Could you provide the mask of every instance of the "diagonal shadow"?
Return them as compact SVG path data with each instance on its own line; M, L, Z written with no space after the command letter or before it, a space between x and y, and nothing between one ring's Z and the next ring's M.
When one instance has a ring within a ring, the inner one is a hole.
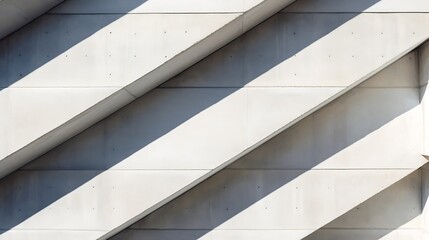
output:
M307 240L344 239L379 240L403 226L422 214L423 207L419 197L428 198L422 195L421 180L422 170L416 170L408 176L377 194L331 222L303 239Z
M47 208L54 202L75 190L104 171L109 169L170 132L193 117L231 95L241 87L291 57L356 16L362 11L379 0L361 2L355 13L340 14L333 17L326 15L323 23L316 24L317 18L306 18L304 14L278 14L179 75L170 81L183 81L184 76L188 77L199 68L206 78L215 81L221 79L240 79L239 85L234 88L220 88L215 90L182 88L174 90L167 88L160 88L147 94L100 122L14 173L0 180L0 228L6 231L13 228L37 213ZM248 198L244 205L248 206L298 176L281 176L277 183L269 186L257 196ZM405 112L415 106L406 106L388 116L365 133L369 133L395 117ZM278 35L286 22L298 36L292 40ZM236 209L216 221L214 225L220 224L243 209ZM263 54L263 60L249 61L247 67L242 66L244 59L258 58ZM60 45L71 47L78 42L80 37ZM364 136L364 134L338 147L341 149ZM293 15L300 15L301 19L295 23ZM272 48L279 47L280 43L282 52L275 52ZM232 70L225 71L226 66L234 66ZM41 64L28 64L35 68ZM81 38L91 33L81 34ZM245 51L240 56L240 48ZM195 95L189 95L194 90ZM51 174L41 174L42 171ZM325 159L318 159L319 163ZM218 76L222 73L222 78Z
M368 95L362 93L355 89L302 120L240 159L228 168L221 171L182 195L147 216L128 229L116 235L113 239L184 239L198 239L239 214L277 190L289 184L298 178L303 176L308 170L350 147L355 143L381 128L393 120L419 105L417 89L413 93L414 100L410 103L391 106L394 102L402 101L405 97L393 94L378 103L379 99L375 98L368 100ZM399 226L415 217L418 212L414 211L403 215L394 222ZM352 134L346 127L349 120L354 119L354 123L365 124ZM357 113L350 118L345 118L354 110L354 106L370 106L367 111ZM327 125L325 115L332 115L339 116ZM369 112L377 112L376 117L368 118ZM376 195L384 195L391 187ZM328 135L325 129L336 134ZM296 158L301 162L297 168ZM314 139L314 143L308 143L309 139ZM349 106L343 103L349 101Z
M108 25L122 17L128 12L146 3L149 0L128 0L123 1L119 4L121 13L99 14L64 14L59 19L57 14L47 14L43 15L12 34L0 40L0 90L13 84L44 65ZM82 8L91 7L91 1L81 1ZM67 1L59 5L67 4Z

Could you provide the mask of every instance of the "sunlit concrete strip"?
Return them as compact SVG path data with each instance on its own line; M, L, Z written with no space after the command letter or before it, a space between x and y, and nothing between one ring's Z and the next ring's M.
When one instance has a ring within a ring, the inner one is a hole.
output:
M423 240L428 238L423 237L423 232L421 227L424 214L422 210L421 200L423 187L425 185L424 181L423 169L419 169L408 176L377 194L312 234L303 240L339 240L343 239L356 240L371 239L390 240L413 239Z
M159 0L113 2L107 5L105 1L68 1L63 5L0 42L0 73L1 77L0 108L4 113L1 117L0 177L4 176L56 146L127 104L177 74L235 38L292 2L294 0L269 0L213 1L187 0L171 2ZM90 13L84 11L88 8Z
M0 40L23 26L41 15L65 0L39 0L35 1L19 0L0 0Z
M310 239L342 239L334 236L349 236L358 233L370 236L385 235L392 239L409 239L401 236L420 236L421 206L420 167L427 162L420 154L421 118L421 109L419 105L418 53L413 51L373 77L268 141L226 168L120 233L112 239L198 239L302 239L312 232L329 223L329 228L336 228L316 232ZM380 230L371 231L372 225ZM400 231L388 233L401 227Z

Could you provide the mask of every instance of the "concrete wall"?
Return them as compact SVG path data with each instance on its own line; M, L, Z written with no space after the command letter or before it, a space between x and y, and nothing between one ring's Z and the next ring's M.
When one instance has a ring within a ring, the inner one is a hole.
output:
M269 0L221 1L182 1L172 4L159 0L141 0L107 4L103 1L71 1L65 3L40 19L0 43L0 70L1 78L0 104L6 113L1 120L2 143L0 149L0 177L5 175L93 124L184 69L253 26L292 1ZM258 58L262 67L248 69L243 84L253 80L254 85L321 86L350 87L362 81L415 47L429 36L428 30L422 26L429 20L423 12L427 10L427 4L419 0L408 1L403 7L409 11L419 11L419 13L371 14L358 14L370 10L376 5L379 12L393 11L395 4L388 0L370 0L357 3L352 1L328 2L327 6L343 5L354 10L346 13L325 14L284 14L280 21L287 21L295 23L278 32L284 35L273 36L279 44L283 38L294 39L295 43L287 46L283 44L265 51L264 57L250 55L255 62ZM290 11L302 13L314 11L313 1L304 1ZM309 71L300 63L312 59L308 64L321 67ZM273 52L282 52L276 59L268 57ZM289 79L283 83L277 77ZM359 28L370 24L371 28ZM333 59L325 62L325 57ZM28 115L32 115L30 125ZM390 38L398 39L391 43ZM341 78L342 82L332 80ZM259 75L264 76L254 81Z
M419 54L420 60L419 68L420 72L419 71L420 81L420 93L421 103L423 111L423 119L424 123L423 130L424 133L423 138L423 142L422 153L427 156L429 156L429 123L428 125L429 119L429 95L427 91L428 86L429 74L429 43L424 43L420 48Z
M73 138L0 181L0 239L106 238L147 215L285 129L302 120L300 123L131 228L136 237L149 233L151 237L164 239L167 236L184 239L271 235L299 240L412 172L427 161L421 155L422 124L415 51L353 90L345 96L310 116L306 116L404 55L429 35L424 23L429 22L426 13L360 13L376 2L362 2L352 13L310 13L311 5L304 5L299 13L281 12L212 55ZM116 30L123 31L123 27L157 18L142 7L142 14L124 16L111 24L117 26L115 31L110 31L110 24L73 47L73 53L66 51L45 63L50 69L39 68L15 84L23 84L0 92L10 112L7 118L0 118L5 127L1 130L6 136L16 137L10 131L21 124L23 134L39 129L37 116L42 116L38 108L27 104L26 96L12 97L8 92L46 91L61 89L83 96L81 77L88 77L88 91L111 91L111 85L97 85L130 63L137 72L140 64L129 60L140 56L130 55L129 43L116 36ZM67 34L67 29L75 29L81 19L104 17L109 9L101 8L101 14L93 14L100 2L87 9L89 12L79 13L79 4L57 9L46 17L54 19L61 16L65 22L48 20L45 25L66 33L58 34L55 30L54 40ZM40 29L26 29L35 36L33 46L17 35L16 41L43 56L54 42L36 40L52 33ZM59 95L54 112L73 112L66 104L85 105L87 102L62 91L52 91ZM6 48L7 64L24 68L19 64L19 48ZM111 59L105 48L123 54L119 59L101 61L101 70L84 63L99 63L100 59ZM192 214L175 204L184 205L194 201L189 193L195 193L197 201L192 207ZM47 108L52 102L41 97L29 97ZM68 68L60 62L73 61L83 68ZM147 40L144 36L132 38L134 47ZM196 19L185 20L173 23L185 27ZM57 82L54 76L63 77L73 87ZM84 54L87 49L95 52L92 58L86 59ZM177 218L184 215L191 217L197 212L204 218ZM111 83L125 80L115 74ZM166 212L185 211L166 218ZM67 7L78 14L65 14ZM178 25L173 30L186 35ZM121 105L129 100L111 102ZM30 120L27 114L38 112ZM171 229L186 229L190 231L173 231ZM166 42L174 46L172 38ZM170 31L156 33L162 36ZM31 84L40 84L40 89ZM316 218L312 213L319 212Z
M244 10L244 4L220 4L214 9L198 9L188 12L181 12L172 6L171 13L158 12L157 8L152 8L152 12L138 11L130 15L129 11L157 0L122 1L110 11L101 9L87 13L80 13L68 7L69 1L60 6L61 12L53 12L45 15L0 42L0 73L2 77L0 83L0 106L4 114L0 120L2 134L0 152L0 175L4 175L29 161L77 133L83 130L136 98L135 95L121 89L157 68L237 18ZM81 8L97 5L96 1L86 1L79 4ZM221 14L222 9L236 10L236 12ZM47 134L62 126L64 131ZM174 75L181 71L170 66L169 71L178 71ZM98 106L96 111L88 111L94 105ZM188 8L193 9L192 1L187 3ZM101 105L101 100L107 100Z
M8 114L1 122L5 145L0 148L0 178L51 149L132 101L198 61L291 3L294 0L245 0L236 2L224 1L204 1L186 0L178 1L174 4L160 0L143 0L108 3L104 1L74 1L70 0L0 43L0 73L3 77L0 86L3 90L0 99L0 104ZM19 113L31 113L37 110L32 119L32 127L28 128L28 116ZM75 103L67 100L80 99ZM13 109L19 109L18 114Z
M412 52L348 93L314 113L245 156L233 164L117 235L115 239L301 239L328 223L325 228L310 235L308 239L411 239L421 239L421 190L420 186L421 170L413 172L414 162L425 162L419 151L421 144L421 110L419 106L417 52ZM400 179L411 172L410 176ZM338 220L331 221L342 215ZM399 180L397 184L389 186Z
M419 49L420 65L419 63L420 88L420 92L421 104L423 115L423 122L424 124L422 130L423 134L422 143L423 141L422 152L429 160L429 96L428 91L429 67L429 43L424 43ZM422 170L422 180L423 184L422 189L422 200L424 217L423 220L423 227L425 238L429 238L429 205L428 201L429 197L429 170L427 164Z
M52 8L64 0L40 0L36 1L16 0L2 0L0 3L0 40L23 26L38 17Z
M422 186L427 183L421 183L425 170L418 170L391 186L325 226L321 229L310 235L306 240L339 240L343 239L356 240L376 240L380 239L385 240L408 239L428 239L423 236L422 225L422 204L421 200L422 192Z

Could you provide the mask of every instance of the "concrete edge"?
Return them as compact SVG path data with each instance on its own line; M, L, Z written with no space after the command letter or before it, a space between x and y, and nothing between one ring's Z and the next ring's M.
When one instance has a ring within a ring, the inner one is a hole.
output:
M185 187L173 194L169 197L158 203L144 212L137 215L122 225L99 238L104 240L112 237L129 226L166 204L197 185L215 174L228 166L237 160L263 144L272 138L276 136L288 128L292 126L298 122L331 102L341 96L361 83L366 80L373 76L397 60L409 53L422 44L423 41L410 47L406 50L388 62L376 69L357 81L352 85L343 89L343 90L338 93L305 113L288 124L274 132L254 145L248 148L233 158L225 162L225 163L210 171L209 172ZM419 168L425 164L423 163L417 167Z
M14 32L18 30L39 17L43 14L49 11L65 0L45 1L38 1L16 0L2 0L0 3L0 23L5 23L0 25L0 40L8 36ZM10 15L16 16L12 19L10 19Z
M238 15L230 22L200 41L176 55L162 65L130 84L120 89L116 92L64 123L11 154L0 161L0 179L68 140L94 124L110 115L139 97L183 71L233 40L274 14L296 0L265 0L264 2L252 8L247 12ZM248 15L257 16L247 22L244 17Z

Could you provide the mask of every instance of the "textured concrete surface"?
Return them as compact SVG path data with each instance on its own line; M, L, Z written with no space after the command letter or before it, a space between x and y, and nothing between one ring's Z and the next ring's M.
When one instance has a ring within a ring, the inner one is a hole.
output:
M187 232L193 236L200 236L209 229L220 228L225 230L240 229L264 229L288 229L288 223L304 231L277 231L276 235L291 234L302 237L327 223L407 175L427 161L420 155L421 117L415 64L417 60L415 52L407 55L381 73L300 122L244 157L224 171L179 198L179 208L176 200L159 211L172 214L176 217L166 217L162 214L150 215L153 220L149 229L163 227L175 229L187 225L186 229L201 229L196 232ZM251 115L258 112L241 112L242 106L237 104L246 100L234 94L224 97L225 88L171 88L161 87L82 133L1 181L0 207L2 214L0 229L13 229L0 235L0 239L18 238L30 230L35 238L44 239L46 232L35 231L44 228L64 235L69 230L92 233L80 239L90 239L96 234L103 235L131 223L148 214L182 192L208 173L219 161L244 148L253 135L245 132ZM389 87L393 82L382 77L401 73L403 87ZM202 217L186 222L183 214L189 217L197 215ZM307 215L305 210L320 211L316 219L313 214ZM378 142L384 142L383 147L373 148ZM237 196L246 196L244 201L237 201ZM254 216L259 220L243 221ZM213 100L219 101L213 106L209 105ZM395 71L397 67L407 71ZM252 86L251 90L263 90ZM234 232L234 236L245 233ZM58 221L59 217L68 221ZM221 234L226 232L212 231Z
M1 98L0 106L7 106L9 98L29 103L23 110L39 109L39 114L32 116L32 129L19 124L27 121L28 117L8 112L0 121L5 123L0 131L6 133L1 141L9 143L2 147L0 167L3 176L45 152L108 115L189 66L280 9L292 1L266 0L262 2L250 0L238 3L224 1L214 4L187 0L182 3L165 5L165 1L155 0L143 1L139 0L106 5L99 1L68 1L45 16L1 42L0 71L3 77L0 85L5 89L15 89ZM424 13L358 14L375 5L386 12L392 11L392 2L371 0L352 4L348 1L329 6L350 5L354 10L347 13L319 14L281 14L267 23L265 28L252 31L254 35L270 35L271 44L266 44L255 37L247 41L260 51L243 50L243 61L231 66L236 70L243 69L243 76L236 78L240 87L244 85L255 86L332 86L351 87L398 58L417 45L429 35L424 27L427 17ZM74 99L73 88L81 88L94 94L94 98L88 98L80 105L73 106L74 102L56 101L56 94L43 94L43 98L50 100L50 105L45 105L27 99L39 98L40 88L59 89L65 99ZM298 12L309 12L312 8L311 3L293 8ZM416 0L408 5L420 10L425 9L425 4ZM305 62L315 68L309 71L301 62ZM73 110L69 111L55 111L60 108ZM25 134L20 134L19 129L25 129ZM233 81L224 76L223 81ZM260 67L250 66L258 62ZM21 97L8 96L15 93ZM365 29L359 26L372 26Z
M195 186L200 189L211 181L214 192L191 191L180 197L189 204L193 199L185 197L191 192L203 198L194 208L213 217L188 221L171 218L169 223L153 221L171 232L173 224L189 224L196 228L186 228L186 238L210 237L219 234L235 237L258 228L259 224L281 236L304 237L409 174L427 161L421 155L422 123L416 53L406 54L429 35L425 26L429 19L425 13L359 13L369 5L365 2L353 13L279 13L265 22L202 61L73 138L0 181L1 229L5 230L0 237L6 239L25 237L29 234L34 238L44 239L54 232L70 238L82 234L79 239L107 238L152 212ZM7 86L21 90L45 83L45 87L72 89L80 86L64 87L54 81L54 76L73 82L67 75L85 76L77 69L69 69L60 63L72 58L72 52L64 52L44 64L55 66L46 72L40 67L33 73L44 77L20 82L21 86ZM93 42L84 49L96 51L102 57L91 59L113 74L116 66L128 67L122 63L141 56L128 55L130 50L126 47L110 56ZM95 112L99 117L127 103L142 89L135 85L115 95L119 100L113 108L104 101L99 102L104 112ZM115 87L102 85L102 79L112 75L95 77L104 72L86 66L82 51L80 61L74 60L95 81L88 88L97 90ZM110 40L116 44L126 44L114 36L116 31L109 31L109 25L87 38L96 37L100 32L100 46L107 47ZM398 62L321 110L315 111L404 55ZM243 156L248 166L239 161L201 185L196 185ZM1 120L9 124L21 123L28 126L28 122L15 120L8 114ZM33 128L37 128L38 116L43 116L43 109L33 105L32 110L39 109L39 115L32 117ZM112 25L134 18L144 13L115 20ZM187 212L181 208L168 207L178 203L174 200L164 208ZM73 22L75 14L57 14ZM77 125L69 124L70 130L83 129L85 124ZM281 134L265 145L260 145L286 129L286 135ZM219 184L226 182L236 187L232 191ZM41 29L37 36L56 36ZM301 210L320 211L316 217ZM165 234L148 227L150 234ZM253 222L241 221L255 216L259 219ZM97 119L90 110L85 118ZM61 101L63 110L68 110L67 101ZM45 139L57 143L59 136ZM237 194L248 197L237 202ZM224 17L236 12L218 13ZM197 14L167 13L179 16ZM295 216L300 221L292 221L288 216ZM6 136L11 127L2 129ZM27 151L28 156L34 156L34 151ZM5 97L6 104L13 97ZM227 176L213 182L218 176ZM157 14L147 13L155 19ZM58 16L53 12L48 18ZM70 97L69 105L75 100Z
M405 1L399 0L386 0L378 1L370 0L352 1L348 0L346 4L337 4L340 2L337 0L320 0L316 1L312 0L302 0L298 1L288 8L283 10L285 12L310 12L319 13L323 12L328 13L356 12L360 9L363 12L374 13L378 13L382 12L386 13L393 12L416 13L429 12L429 2L422 0ZM362 5L366 5L368 6L362 9Z
M330 223L309 236L306 240L315 239L328 239L332 240L349 239L369 240L382 239L425 239L421 228L423 220L422 209L422 188L424 184L424 174L421 169L417 171L391 186Z
M326 106L312 114L243 157L233 164L141 220L112 239L271 239L275 238L300 239L327 224L324 229L311 234L307 239L418 239L421 235L421 171L412 172L427 161L418 153L421 145L421 110L419 106L417 52L411 52L375 76Z
M271 229L263 228L261 224L257 224L259 228L243 229L223 229L221 226L215 229L205 230L185 228L175 229L165 229L169 225L168 220L163 221L156 215L161 213L155 212L152 217L143 220L141 225L135 225L113 238L130 240L143 239L271 239L279 237L290 239L328 239L332 240L355 239L363 240L394 239L423 239L421 227L422 222L421 187L422 170L418 170L377 194L317 231L304 238L312 230L306 229ZM212 212L205 212L201 214L195 214L189 210L186 216L179 209L185 207L175 203L175 208L162 213L163 219L175 218L175 214L181 214L182 219L190 220L195 219L195 223L210 216ZM257 213L253 213L249 220L253 220L262 215L268 215L269 209L264 209ZM290 220L283 221L283 225L294 220L296 215L289 215ZM281 219L270 217L271 221L281 222ZM219 196L212 204L221 201ZM156 229L150 229L156 221ZM320 209L321 203L314 204ZM189 202L186 207L192 206ZM275 205L270 203L269 207ZM247 192L252 191L248 188ZM336 206L331 204L332 208ZM250 211L246 209L242 211Z
M427 164L422 167L422 195L421 201L422 205L422 229L424 237L423 239L427 239L428 236L429 238L429 171L428 166Z
M65 0L39 0L35 1L17 0L2 0L0 3L0 40L18 29L41 15L46 12Z
M429 43L424 43L419 49L419 67L420 73L419 71L420 81L420 92L421 104L423 111L423 119L424 123L423 130L424 134L423 135L423 143L422 152L424 155L429 157L429 94L427 90L428 86L429 74Z
M61 143L135 99L198 61L289 4L293 0L248 0L235 4L220 2L213 4L205 4L205 8L198 8L197 1L186 1L169 4L170 13L158 8L168 2L157 0L135 0L109 5L116 10L110 12L102 7L89 13L73 12L73 3L58 7L64 12L51 12L1 42L0 73L3 77L0 85L6 89L26 89L54 88L64 92L73 88L85 88L96 93L100 89L106 89L103 97L94 101L90 99L76 111L71 111L60 118L50 117L56 114L64 114L54 110L60 108L67 109L60 100L57 104L54 95L43 96L50 99L54 107L48 108L30 100L37 97L37 90L19 99L28 102L28 109L39 109L39 113L33 120L34 131L28 130L26 135L15 134L14 129L20 129L13 123L25 121L10 113L1 121L11 124L3 127L8 131L5 141L18 143L6 145L6 151L0 153L0 178ZM105 2L95 1L82 1L76 4L81 8L88 9L104 6ZM143 12L130 12L145 4ZM65 98L72 99L73 93L64 93ZM16 139L7 139L12 135ZM1 102L0 106L9 104ZM116 102L118 98L122 101Z

